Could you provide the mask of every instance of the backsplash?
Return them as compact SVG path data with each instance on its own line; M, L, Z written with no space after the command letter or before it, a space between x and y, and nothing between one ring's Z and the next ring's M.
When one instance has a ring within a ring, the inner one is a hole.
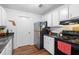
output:
M53 32L57 32L58 33L64 30L75 31L79 31L79 24L75 24L71 25L63 25L63 27L59 28L52 28L51 32L52 31Z
M51 31L57 33L63 32L61 31L65 28L61 27L59 28L52 28Z
M79 24L75 24L71 25L64 25L63 31L64 30L68 30L75 31L79 31Z

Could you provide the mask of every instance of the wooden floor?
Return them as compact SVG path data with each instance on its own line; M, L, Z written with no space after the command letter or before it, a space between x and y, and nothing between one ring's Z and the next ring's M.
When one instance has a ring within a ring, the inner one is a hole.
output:
M50 55L47 51L43 49L41 50L37 49L35 46L31 45L26 45L28 46L23 46L18 48L14 50L14 55Z

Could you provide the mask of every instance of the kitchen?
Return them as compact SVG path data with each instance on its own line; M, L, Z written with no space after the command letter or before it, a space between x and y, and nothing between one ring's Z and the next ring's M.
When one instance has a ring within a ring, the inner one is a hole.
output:
M79 30L78 25L79 27L79 17L78 19L79 14L78 9L79 11L79 4L1 4L0 7L0 54L3 55L79 55L79 49L78 51L79 45L78 35Z

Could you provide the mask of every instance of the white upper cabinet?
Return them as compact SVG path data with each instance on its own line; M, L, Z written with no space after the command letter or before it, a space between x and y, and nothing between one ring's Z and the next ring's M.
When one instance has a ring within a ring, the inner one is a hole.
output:
M52 27L55 26L53 27L58 26L59 26L59 22L62 21L70 19L69 18L69 5L64 5L62 6L57 8L44 16L45 20L47 20L48 24L48 26Z
M55 26L59 26L60 24L59 25L60 21L68 20L69 18L69 13L70 13L69 9L69 5L64 5L62 6L61 6L57 8L49 13L45 15L44 14L44 19L47 20L48 24L48 26L52 27Z
M0 6L0 26L6 26L7 24L7 17L5 9Z
M1 6L0 9L0 26L1 24L1 16L2 18L1 13Z
M52 17L52 21L51 19L52 25L53 26L58 26L59 24L59 19L60 21L59 16L59 10L55 10L54 12L53 10Z
M4 8L2 8L2 25L5 26L6 26L7 22L7 17L6 12Z
M73 5L69 5L69 18L78 17L79 17L79 4L71 4Z
M47 22L48 20L48 26L51 26L52 22L51 24L51 13L47 15L49 16L46 18L48 18Z
M52 24L51 19L51 13L49 13L45 15L44 18L47 22L49 27L51 27Z
M63 5L65 6L61 6L60 9L59 16L60 14L60 21L68 20L69 18L69 9L68 5Z

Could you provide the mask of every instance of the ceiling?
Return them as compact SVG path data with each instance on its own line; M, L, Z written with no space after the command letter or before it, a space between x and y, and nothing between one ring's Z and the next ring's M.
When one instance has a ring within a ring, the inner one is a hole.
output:
M51 10L56 8L62 5L63 4L42 4L42 7L39 7L40 4L0 4L4 7L7 8L14 9L22 11L29 12L42 15L50 11Z

